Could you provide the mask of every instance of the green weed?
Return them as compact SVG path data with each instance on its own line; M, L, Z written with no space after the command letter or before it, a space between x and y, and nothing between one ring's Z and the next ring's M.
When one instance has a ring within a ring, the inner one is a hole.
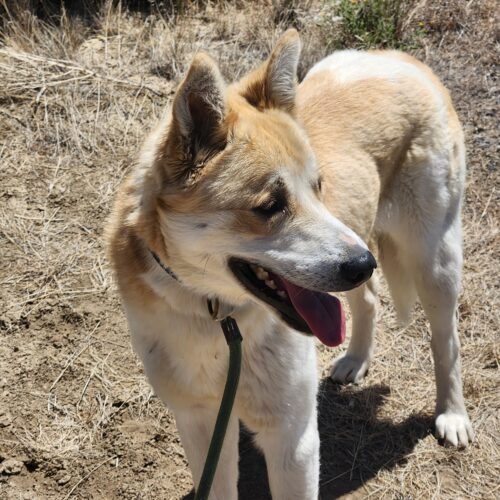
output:
M412 2L404 0L338 0L332 3L333 11L337 17L336 22L337 26L331 30L331 35L328 40L332 48L343 48L347 47L364 48L391 48L407 50L418 48L424 31L422 25L412 26L407 26L406 21Z

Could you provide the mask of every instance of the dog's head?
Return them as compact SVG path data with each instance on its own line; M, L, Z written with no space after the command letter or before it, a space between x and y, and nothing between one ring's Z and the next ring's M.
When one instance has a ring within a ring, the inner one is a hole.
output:
M149 139L143 151L142 163L149 168L142 208L149 214L146 220L157 229L149 243L186 285L208 296L216 296L235 306L251 299L266 304L278 312L286 323L301 331L316 334L327 344L336 344L343 340L344 320L339 301L323 292L349 290L369 278L376 264L365 245L357 235L329 213L322 201L321 176L306 135L295 117L296 72L300 51L300 41L297 33L291 29L281 37L267 61L239 82L226 86L215 62L205 54L197 55L175 96L171 113Z

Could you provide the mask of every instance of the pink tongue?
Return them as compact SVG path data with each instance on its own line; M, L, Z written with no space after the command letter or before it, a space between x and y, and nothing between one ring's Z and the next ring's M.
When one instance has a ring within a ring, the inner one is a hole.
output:
M344 341L346 332L345 316L340 302L337 298L326 293L313 291L305 289L291 283L283 278L273 275L273 279L278 286L286 291L294 308L306 322L313 333L324 344L331 347L340 345Z

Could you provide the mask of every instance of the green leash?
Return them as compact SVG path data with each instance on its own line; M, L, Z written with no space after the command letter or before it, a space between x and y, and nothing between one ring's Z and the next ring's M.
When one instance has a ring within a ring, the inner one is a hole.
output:
M220 455L235 398L239 380L241 368L242 350L241 346L242 338L236 321L232 317L228 316L220 321L221 327L229 347L229 365L227 378L219 410L201 478L195 493L194 500L207 500L210 492ZM210 313L215 317L210 301L208 305Z

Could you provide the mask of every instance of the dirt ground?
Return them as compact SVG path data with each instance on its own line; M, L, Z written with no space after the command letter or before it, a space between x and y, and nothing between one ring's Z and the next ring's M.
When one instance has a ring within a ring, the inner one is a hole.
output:
M128 170L146 132L170 102L176 84L196 50L205 49L218 59L229 81L263 59L273 42L288 23L300 28L305 45L301 74L328 51L329 35L325 27L335 21L334 2L213 2L208 7L191 6L175 17L132 1L127 8L105 1L93 12L69 12L54 24L39 6L43 4L1 1L0 53L0 497L5 499L62 498L179 499L191 494L192 482L173 417L152 393L130 345L127 328L103 249L103 228L116 188ZM464 219L465 267L459 311L465 398L477 439L466 451L443 448L433 436L434 383L427 324L418 307L408 328L398 327L387 293L382 289L376 355L367 379L359 386L337 387L326 378L330 360L342 351L318 346L322 379L319 400L322 463L321 498L496 498L500 497L499 408L499 221L497 37L494 0L434 1L416 1L407 22L425 27L427 32L414 52L440 75L450 90L467 134L468 174ZM270 499L263 459L252 445L251 436L241 429L240 499Z

